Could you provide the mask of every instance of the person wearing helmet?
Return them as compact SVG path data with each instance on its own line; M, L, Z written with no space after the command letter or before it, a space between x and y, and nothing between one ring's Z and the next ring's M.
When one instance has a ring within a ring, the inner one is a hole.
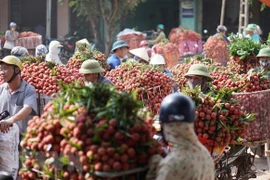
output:
M46 56L45 61L52 62L57 63L55 64L63 65L63 64L60 59L59 56L60 51L61 53L61 47L63 47L60 43L59 41L51 41L49 45L49 52Z
M0 122L0 132L3 139L2 139L5 146L1 145L1 147L4 147L8 150L1 152L1 170L7 172L12 175L15 180L17 175L17 171L19 168L19 147L18 149L19 142L19 138L25 133L29 120L33 118L37 113L37 108L36 91L34 87L21 78L20 74L22 70L22 63L18 57L10 55L3 58L0 62L0 75L4 82L4 83L0 85L0 112L8 111L11 115Z
M23 57L29 56L28 50L24 47L19 46L15 46L11 51L11 55L13 55L19 58L20 59L25 58Z
M229 44L230 42L227 37L226 35L227 29L225 26L221 25L219 25L216 30L218 32L214 35L215 37L220 36Z
M110 85L114 85L113 84L110 80L100 74L103 73L105 71L100 65L98 61L93 59L89 59L89 60L84 61L81 66L79 70L80 73L83 74L84 78L84 81L86 86L90 86L94 83L101 83Z
M174 93L165 97L162 102L160 107L159 116L163 137L165 142L170 145L171 149L170 151L164 159L159 155L155 155L150 158L150 165L149 170L147 174L147 179L169 180L182 179L215 180L215 170L214 163L210 154L206 147L202 145L198 139L196 134L194 130L194 124L196 117L195 113L196 109L195 103L187 96L180 93Z
M165 60L163 56L159 54L156 54L152 56L150 60L150 65L154 66L155 67L160 68L163 73L167 75L172 78L173 78L173 75L167 68ZM175 84L173 88L173 92L177 92L178 90L178 88L176 84Z
M259 52L257 56L258 60L259 58L260 67L259 67L249 70L248 74L251 74L255 72L261 72L264 77L268 78L269 81L270 79L270 48L268 47L264 48L262 48Z
M187 73L184 76L187 78L188 82L187 82L190 88L193 89L197 86L200 86L202 92L205 93L209 92L210 88L209 87L208 81L209 82L213 80L210 75L208 69L202 64L193 64L189 69Z
M129 53L133 55L135 60L141 63L148 64L149 64L149 61L150 59L148 55L147 51L143 46L142 48L138 48L130 50Z
M151 40L148 42L152 45L157 44L165 40L166 40L166 36L164 32L164 25L162 24L158 24L160 25L156 25L158 26L156 27L158 35L157 36L154 40Z
M16 31L16 26L18 25L14 22L11 22L10 25L10 30L7 30L5 33L5 43L3 49L4 47L4 56L10 55L12 48L16 47L15 46L15 42L18 38L19 36L19 32Z
M7 110L11 114L10 118L0 122L0 131L5 133L9 131L10 124L16 123L19 127L21 136L25 131L29 120L36 114L37 110L36 91L34 87L21 78L22 64L19 58L11 55L3 58L0 62L1 69L0 74L4 82L0 87L0 112Z
M121 65L121 61L125 58L126 58L128 51L129 47L127 43L126 42L122 40L120 40L116 41L113 45L113 46L111 50L112 55L107 59L107 63L110 65L110 69L114 69L118 66Z

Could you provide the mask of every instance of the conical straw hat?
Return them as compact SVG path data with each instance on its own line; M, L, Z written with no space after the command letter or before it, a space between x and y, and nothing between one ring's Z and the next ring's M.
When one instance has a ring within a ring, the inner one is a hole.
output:
M149 58L150 59L148 55L147 51L145 47L141 47L143 48L138 48L130 50L129 52L134 55L148 62L149 62Z

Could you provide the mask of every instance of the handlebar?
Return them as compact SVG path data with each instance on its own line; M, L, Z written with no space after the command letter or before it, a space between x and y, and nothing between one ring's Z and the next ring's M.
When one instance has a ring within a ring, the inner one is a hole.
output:
M0 114L0 121L8 117L9 115L10 117L10 113L6 110L4 111ZM12 124L9 126L11 127L14 125ZM0 178L0 180L1 180L1 179Z
M0 121L8 117L9 115L10 117L10 113L6 110L4 111L0 114Z

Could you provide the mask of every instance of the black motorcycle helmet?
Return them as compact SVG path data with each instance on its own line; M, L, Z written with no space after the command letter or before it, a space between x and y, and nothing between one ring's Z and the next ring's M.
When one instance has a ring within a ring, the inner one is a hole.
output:
M194 103L191 98L181 93L174 93L169 95L164 98L161 104L159 118L161 122L162 123L177 122L181 122L194 123L195 119L195 112L196 108Z

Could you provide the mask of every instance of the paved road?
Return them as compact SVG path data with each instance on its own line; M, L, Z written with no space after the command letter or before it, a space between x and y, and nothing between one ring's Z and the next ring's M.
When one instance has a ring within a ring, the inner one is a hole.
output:
M254 168L256 169L257 174L257 178L252 178L249 180L270 180L270 172L268 170L267 158L265 157L260 158L256 156L255 163L253 164L255 164Z

